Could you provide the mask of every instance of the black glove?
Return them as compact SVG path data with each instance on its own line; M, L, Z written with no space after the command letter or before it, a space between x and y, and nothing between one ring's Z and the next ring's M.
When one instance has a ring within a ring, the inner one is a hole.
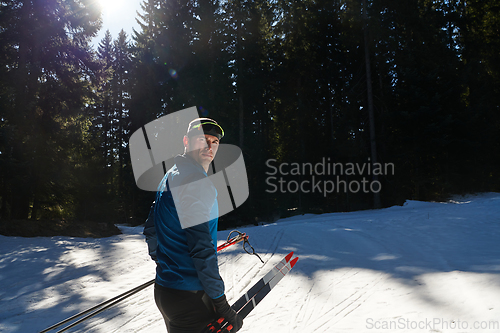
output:
M231 308L228 303L225 295L220 297L212 300L215 307L217 314L226 319L233 328L229 331L232 333L239 331L243 325L243 320L241 316L236 313L236 311Z

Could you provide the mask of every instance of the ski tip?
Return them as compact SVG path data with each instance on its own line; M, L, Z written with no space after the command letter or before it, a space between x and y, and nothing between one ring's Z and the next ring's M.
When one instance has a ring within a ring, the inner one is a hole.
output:
M297 257L293 259L290 263L290 267L293 268L297 261L298 261L299 257Z
M289 262L294 253L293 251L291 252L285 257L287 263L288 262Z

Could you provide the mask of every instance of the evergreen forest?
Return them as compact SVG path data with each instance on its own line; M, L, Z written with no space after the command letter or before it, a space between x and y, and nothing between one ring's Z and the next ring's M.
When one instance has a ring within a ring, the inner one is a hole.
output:
M299 214L352 211L398 205L407 200L444 200L452 195L500 190L500 0L144 0L136 17L141 27L129 36L123 30L117 37L108 33L95 47L91 42L103 25L97 0L1 0L0 11L0 222L61 219L75 223L90 221L138 225L145 221L155 194L137 189L130 160L129 141L131 134L159 117L196 105L200 115L215 119L226 131L221 143L235 144L242 149L247 171L250 196L242 206L219 220L223 229ZM304 165L315 166L324 162L345 166L341 173L319 176L301 172ZM370 192L347 186L325 193L323 184L377 184ZM273 166L286 175L272 177ZM347 172L348 165L356 165L355 172ZM315 180L323 185L314 188Z

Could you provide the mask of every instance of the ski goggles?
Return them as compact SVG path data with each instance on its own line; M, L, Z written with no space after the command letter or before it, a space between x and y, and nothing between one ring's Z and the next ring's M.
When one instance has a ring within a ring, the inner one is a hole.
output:
M202 132L207 135L212 135L216 137L220 140L224 135L224 132L221 126L216 123L212 121L201 121L200 123L190 126L187 133L188 137L201 134L200 132Z

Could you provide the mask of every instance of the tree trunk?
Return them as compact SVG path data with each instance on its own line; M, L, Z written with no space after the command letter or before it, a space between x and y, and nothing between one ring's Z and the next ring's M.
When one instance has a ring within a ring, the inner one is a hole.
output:
M370 61L369 46L368 28L367 1L363 0L364 37L365 62L367 89L368 110L369 114L370 138L371 158L371 162L373 166L377 162L376 141L375 128L374 109L373 96ZM374 195L374 208L381 208L380 192L372 194ZM378 175L372 175L372 182L378 182ZM372 166L372 171L374 168Z
M243 151L244 139L244 113L243 96L242 81L243 83L242 76L242 57L241 53L242 51L241 44L242 40L241 35L241 22L242 24L240 9L238 5L237 12L237 59L237 89L238 99L239 121L239 146Z

